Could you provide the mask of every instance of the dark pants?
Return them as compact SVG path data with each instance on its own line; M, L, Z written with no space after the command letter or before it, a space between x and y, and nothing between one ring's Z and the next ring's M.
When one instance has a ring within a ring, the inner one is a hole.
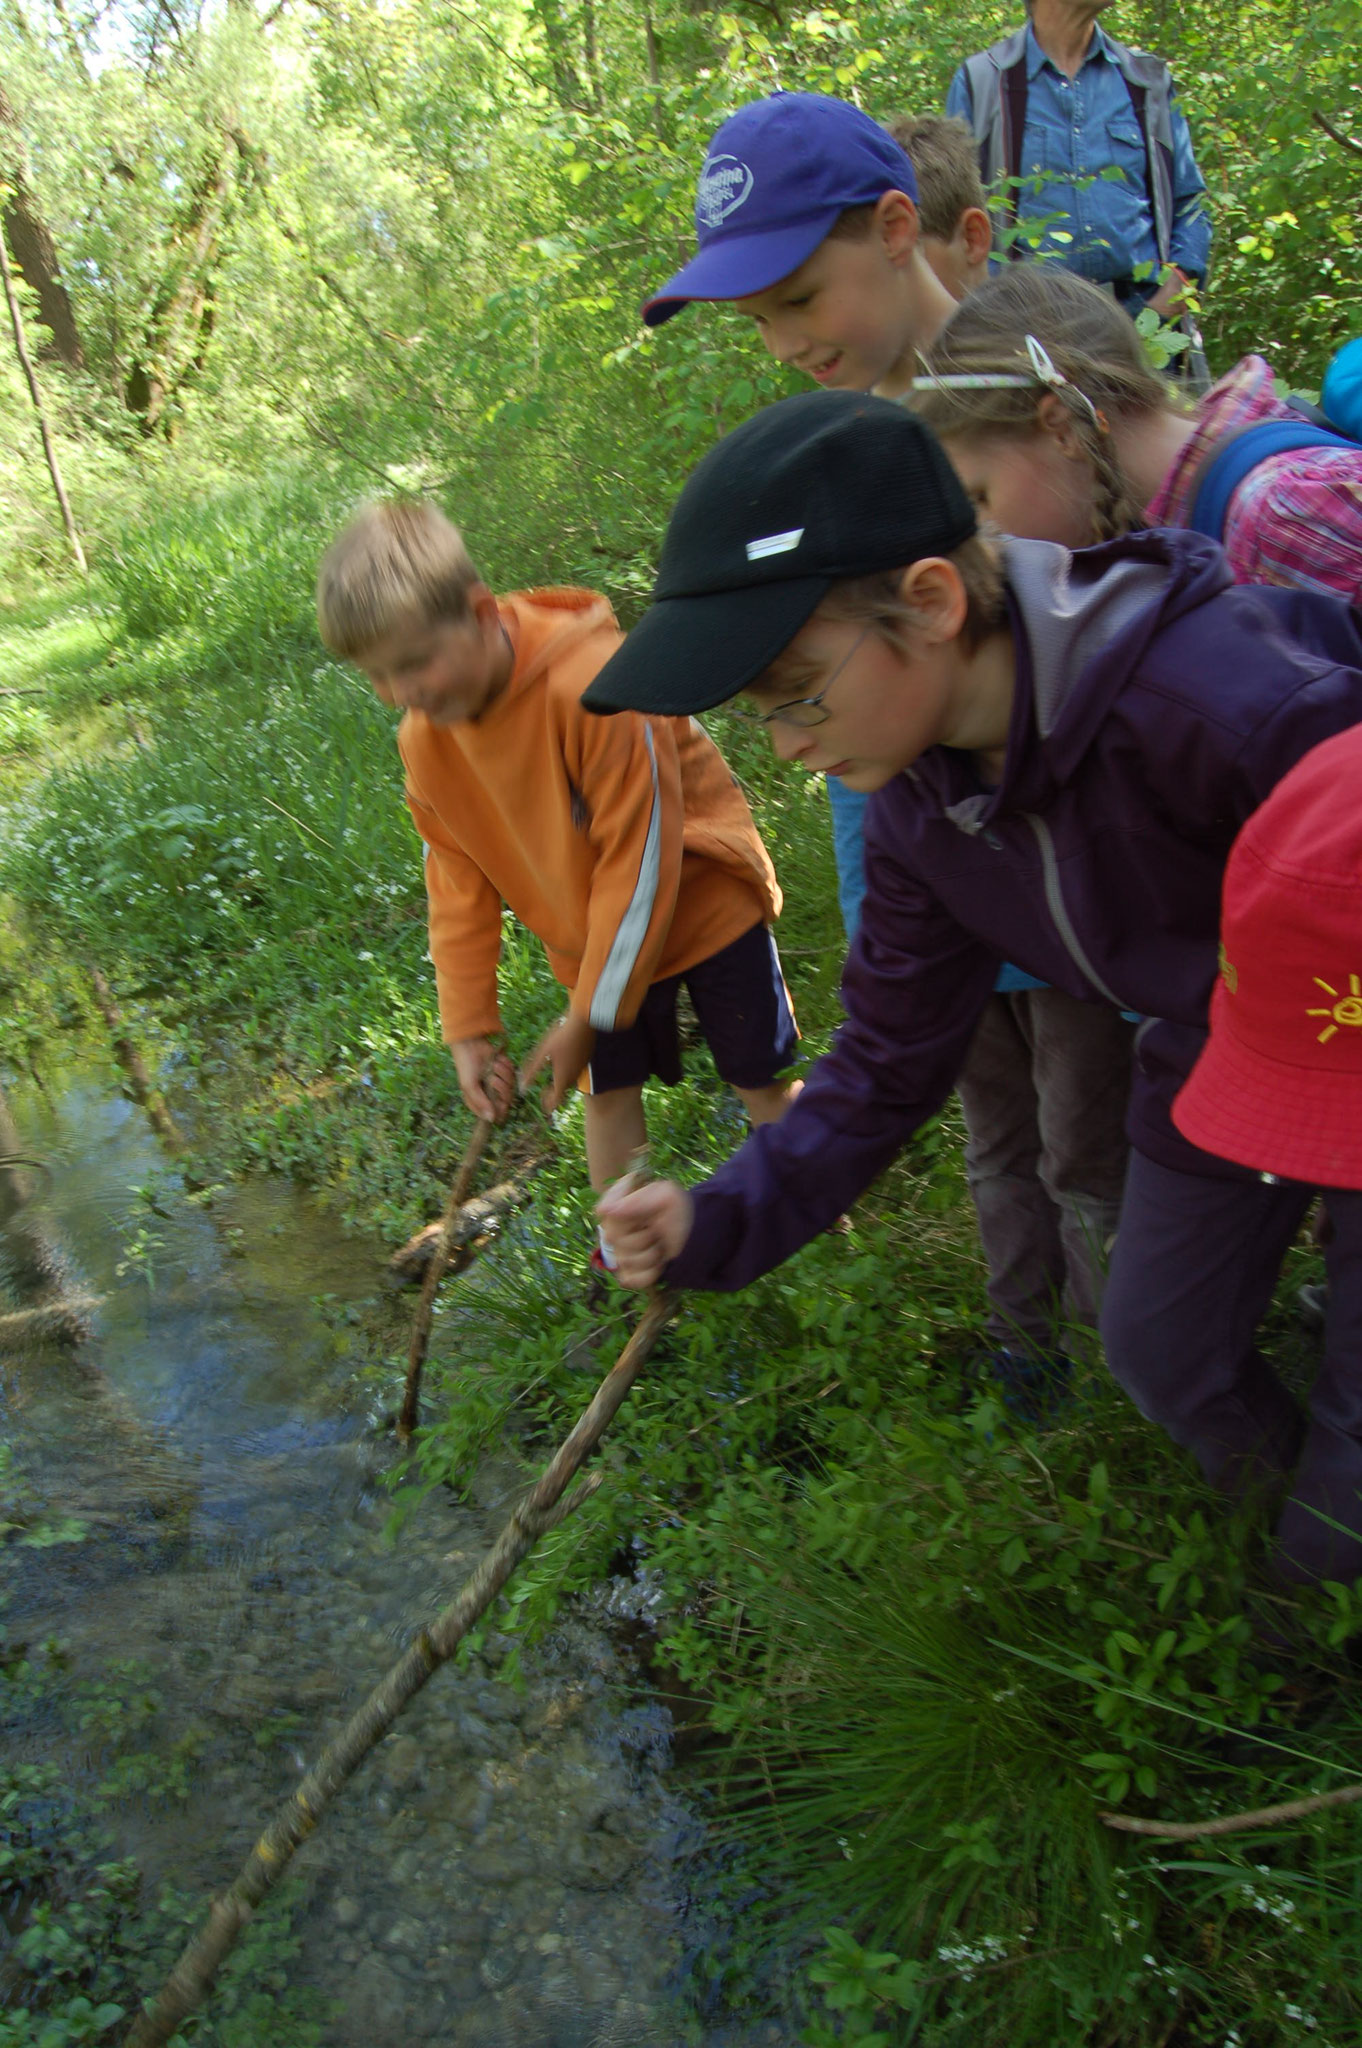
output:
M1128 1147L1124 1131L1134 1028L1106 1005L1084 1003L1052 987L990 996L958 1086L967 1128L966 1170L988 1268L989 1336L999 1345L1054 1349L1065 1320L1097 1327L1108 1246L1117 1228Z
M1144 1414L1194 1452L1210 1481L1229 1493L1294 1480L1277 1525L1279 1570L1289 1579L1352 1579L1362 1574L1362 1191L1322 1191L1335 1234L1325 1253L1330 1285L1324 1360L1313 1385L1308 1418L1255 1345L1256 1329L1270 1302L1283 1260L1315 1191L1298 1183L1211 1179L1170 1170L1133 1151L1102 1317L1102 1330L1110 1369Z

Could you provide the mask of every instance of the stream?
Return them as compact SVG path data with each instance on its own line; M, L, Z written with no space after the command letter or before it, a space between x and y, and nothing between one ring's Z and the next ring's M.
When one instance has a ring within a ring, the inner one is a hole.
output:
M230 1881L262 1824L346 1715L460 1582L504 1517L515 1471L489 1464L465 1508L437 1489L386 1544L392 1443L370 1429L345 1343L346 1316L379 1293L384 1253L285 1182L240 1182L197 1204L169 1171L139 1111L87 1068L46 1098L32 1087L11 1096L26 1141L51 1169L42 1212L67 1249L80 1284L103 1296L93 1339L77 1360L56 1350L0 1361L0 1432L13 1443L16 1476L49 1517L77 1516L84 1540L4 1553L8 1625L62 1642L78 1680L138 1666L163 1698L157 1741L192 1735L198 1746L187 1803L123 1802L111 1816L121 1853L204 1898ZM302 1887L296 1976L334 2001L324 2038L338 2048L424 2042L476 2048L771 2048L795 2038L782 2024L702 2018L685 1989L713 1932L691 1892L703 1897L704 1827L674 1780L667 1714L629 1690L629 1653L594 1620L562 1624L532 1659L521 1690L496 1679L497 1639L468 1668L440 1671L350 1783L293 1866ZM79 1740L59 1724L31 1731L35 1754L87 1771ZM136 1211L143 1243L129 1264L129 1215ZM135 1205L130 1189L151 1185L156 1205Z

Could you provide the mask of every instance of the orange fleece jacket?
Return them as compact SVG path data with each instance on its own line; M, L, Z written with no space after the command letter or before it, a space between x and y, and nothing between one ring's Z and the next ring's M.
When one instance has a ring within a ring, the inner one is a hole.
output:
M448 1041L491 1034L500 1028L496 986L503 902L543 942L553 974L572 992L570 1008L602 1031L631 1024L648 986L710 956L780 910L780 889L744 798L717 747L693 720L622 714L604 717L582 710L579 697L622 640L607 600L580 589L558 588L516 593L498 602L516 656L508 687L476 722L440 727L414 710L405 715L397 732L411 813L425 843L430 949L435 969L443 1035Z

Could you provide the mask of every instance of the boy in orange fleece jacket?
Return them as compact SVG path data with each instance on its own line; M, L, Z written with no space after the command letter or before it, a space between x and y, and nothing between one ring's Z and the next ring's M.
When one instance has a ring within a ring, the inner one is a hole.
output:
M605 599L575 588L518 592L499 601L479 576L457 531L433 504L383 502L368 505L328 549L319 569L317 603L323 641L366 673L381 699L405 711L398 735L412 817L425 844L429 929L442 1026L469 1110L499 1120L511 1106L517 1077L498 1040L497 968L503 903L542 941L553 973L570 992L567 1010L525 1063L524 1082L552 1063L546 1107L556 1107L586 1069L585 1141L591 1185L599 1190L623 1173L646 1136L641 1093L645 1079L680 1080L675 1001L684 981L720 1073L737 1091L754 1125L778 1119L797 1085L780 1080L798 1037L769 925L780 910L780 888L743 796L717 748L692 719L591 716L578 700L623 639Z

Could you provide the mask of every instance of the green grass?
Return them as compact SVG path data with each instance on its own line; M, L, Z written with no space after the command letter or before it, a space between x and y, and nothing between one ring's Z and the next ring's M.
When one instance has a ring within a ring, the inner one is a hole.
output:
M496 1626L527 1632L544 1627L564 1598L613 1582L618 1605L653 1617L658 1682L714 1731L721 1835L745 1845L732 1957L714 1965L731 1996L817 1952L808 2038L1024 2048L1257 2048L1362 2041L1362 2013L1348 1952L1362 1899L1362 1814L1353 1806L1276 1834L1166 1853L1102 1827L1108 1805L1182 1818L1258 1805L1337 1782L1362 1753L1362 1709L1336 1649L1358 1614L1342 1592L1300 1605L1318 1697L1307 1707L1253 1649L1243 1603L1268 1608L1254 1541L1091 1362L1072 1412L1050 1432L1020 1432L965 1376L980 1334L982 1275L961 1173L959 1127L948 1111L859 1207L852 1237L822 1239L740 1297L691 1297L604 1446L605 1488L534 1555ZM329 1188L342 1208L398 1238L437 1209L468 1128L436 1020L420 875L388 714L312 640L309 591L317 546L342 509L290 481L148 520L120 551L109 604L10 616L0 661L34 683L32 746L15 750L0 882L15 910L0 967L0 1058L21 1066L88 1004L78 963L96 960L198 1119L216 1168L282 1170ZM532 1204L435 1323L423 1435L398 1487L394 1524L423 1487L466 1488L489 1446L537 1457L573 1418L625 1327L622 1304L603 1331L583 1286L590 1220L576 1106L562 1114ZM716 721L789 890L781 947L810 1051L836 1027L840 941L823 795L781 769L738 721ZM740 1123L704 1052L694 1052L686 1089L649 1091L655 1164L694 1179L733 1149ZM561 1003L535 944L507 924L502 995L513 1049L528 1048ZM1271 1340L1283 1358L1303 1349L1284 1309ZM1284 1279L1282 1302L1318 1262L1302 1247ZM377 1397L391 1404L402 1363L373 1368Z

